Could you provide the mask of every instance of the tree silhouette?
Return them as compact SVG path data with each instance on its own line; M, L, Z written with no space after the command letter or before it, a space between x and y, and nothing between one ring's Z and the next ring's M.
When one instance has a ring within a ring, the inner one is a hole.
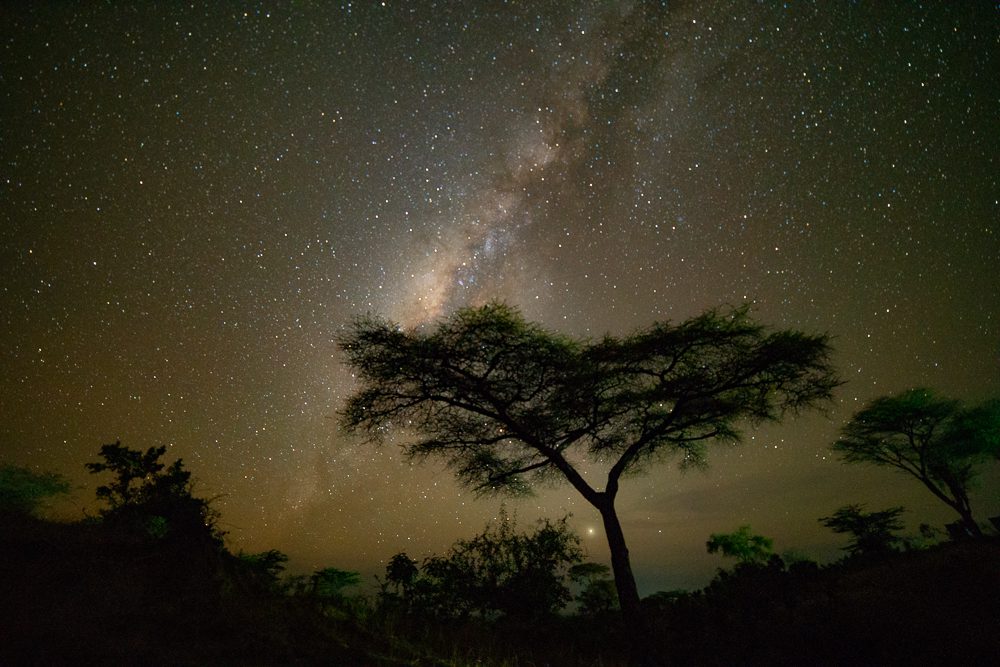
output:
M750 526L746 525L738 528L735 532L727 534L712 534L706 543L706 547L709 553L721 552L724 556L736 558L741 565L754 565L766 563L773 553L773 540L764 536L752 534Z
M411 558L403 551L392 556L385 568L385 579L380 581L376 575L380 590L378 596L378 608L383 614L398 615L405 615L412 612L412 606L415 602L414 588L419 579L420 569L418 562Z
M279 550L273 549L264 552L248 553L240 552L237 556L240 562L247 566L264 588L271 591L279 591L284 588L281 578L288 560L288 556Z
M128 448L117 442L101 446L100 454L103 462L86 463L85 467L92 473L110 472L115 476L111 483L98 487L97 496L109 505L100 512L107 521L141 526L150 536L162 537L168 534L193 536L205 535L219 542L223 534L216 524L218 515L210 506L210 501L193 496L191 473L185 469L182 460L178 459L168 466L160 462L166 447L150 447L144 452Z
M5 464L0 466L0 514L36 515L50 498L67 494L71 488L68 482L61 474L47 472L36 472L24 467Z
M982 463L1000 453L1000 401L989 401L971 409L963 408L958 401L944 399L928 389L918 388L895 395L877 398L856 414L843 429L841 436L832 447L847 463L864 463L895 468L916 478L935 496L958 513L965 530L976 537L983 533L972 515L968 493Z
M861 504L852 504L840 508L831 516L818 519L823 525L838 533L846 533L852 535L852 540L846 549L851 555L876 555L894 551L901 539L892 532L904 528L899 516L905 511L903 507L896 507L876 512L865 512Z
M312 595L321 598L337 600L342 598L344 588L356 585L360 582L360 573L342 570L334 567L328 567L315 571L310 577Z
M325 613L335 610L342 614L356 614L364 603L363 598L351 597L345 594L344 589L357 585L360 581L360 574L356 572L343 570L335 567L327 567L315 571L309 576L307 586L299 591L311 600Z
M499 520L471 539L457 541L446 554L427 558L417 572L410 569L417 565L403 554L397 554L389 564L402 578L389 577L389 582L400 584L403 609L442 618L465 618L471 616L490 618L501 616L523 619L533 619L553 613L567 604L572 598L567 582L574 566L580 563L583 556L578 537L567 527L565 518L557 522L541 521L532 533L518 533L514 522L502 509Z
M386 582L393 585L397 595L406 595L411 589L419 571L418 563L412 559L404 552L400 552L392 557L386 567Z
M576 598L580 613L589 616L599 616L607 613L617 608L617 599L613 580L609 578L610 568L606 565L598 563L586 562L573 566L569 573L571 579L582 587Z
M709 312L678 324L660 323L621 339L609 336L594 342L571 339L526 321L517 310L498 302L460 310L431 330L405 330L376 316L359 319L338 342L362 384L341 413L345 428L364 431L371 441L380 441L396 426L421 437L403 446L412 457L442 456L461 481L480 492L527 492L534 483L562 478L600 513L608 540L616 588L623 613L637 619L640 614L639 598L615 502L622 476L640 473L670 455L678 455L682 467L704 465L709 441L739 441L738 421L776 422L786 410L809 408L828 398L838 382L829 363L828 336L769 330L751 321L746 308ZM597 485L586 477L603 464L603 484Z

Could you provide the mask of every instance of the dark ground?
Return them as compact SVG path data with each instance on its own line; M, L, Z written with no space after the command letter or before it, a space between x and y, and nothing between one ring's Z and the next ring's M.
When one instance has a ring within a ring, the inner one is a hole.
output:
M57 524L21 516L2 518L0 536L0 664L273 665L470 665L478 655L486 665L622 665L635 640L633 629L621 627L615 618L562 617L526 625L510 619L492 624L472 622L456 625L418 619L386 619L374 614L361 621L329 614L299 600L267 591L242 569L238 559L211 542L144 538L96 523ZM1000 539L943 544L928 550L893 554L874 560L853 560L821 568L811 564L763 567L721 576L703 591L646 599L650 627L644 633L649 661L655 664L747 665L988 665L1000 654Z

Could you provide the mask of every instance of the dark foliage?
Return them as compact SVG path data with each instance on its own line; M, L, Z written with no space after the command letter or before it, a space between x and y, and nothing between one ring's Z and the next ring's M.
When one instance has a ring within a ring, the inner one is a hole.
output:
M897 507L875 512L865 512L862 505L853 504L839 508L832 516L819 519L823 525L838 533L850 534L853 538L845 550L853 556L861 556L880 555L895 550L902 541L901 537L894 535L893 532L904 528L900 515L905 511L903 507Z
M743 565L761 564L767 561L772 555L773 541L769 538L751 533L751 526L742 526L732 533L724 534L712 534L705 545L709 553L721 552L724 556L735 558Z
M613 580L609 578L610 570L606 565L589 562L575 565L570 569L569 576L581 588L575 598L578 607L578 613L584 616L599 617L606 617L619 608Z
M274 549L263 552L248 554L241 552L236 557L245 565L247 574L253 576L261 587L277 592L284 591L284 585L281 578L285 568L285 564L288 560L288 556L280 551Z
M605 606L609 596L580 597L581 615L554 615L564 597L567 577L582 585L607 586L606 567L579 563L576 543L562 523L542 523L534 533L518 534L508 522L455 546L441 561L453 559L458 580L482 579L464 616L388 604L379 615L362 616L343 603L343 590L357 580L355 574L327 567L301 579L305 588L292 590L280 578L286 557L276 550L234 557L217 539L185 539L182 534L152 535L127 521L108 520L61 524L44 521L27 513L0 513L0 664L273 665L461 665L468 664L625 665L638 654L649 664L748 665L886 665L991 664L1000 650L1000 568L1000 542L995 538L946 544L922 551L876 553L864 559L850 558L825 568L804 561L787 566L779 557L741 563L719 575L704 591L662 593L644 600L646 623L642 634ZM383 600L420 600L425 567L401 553L388 564ZM482 601L487 590L500 602Z
M419 573L419 566L417 562L409 557L405 552L400 552L391 558L386 568L386 582L395 587L395 594L400 597L404 597L409 594Z
M471 539L458 541L445 555L428 557L420 567L403 553L395 555L387 567L386 583L393 586L395 591L383 590L383 610L422 618L459 619L474 617L485 619L504 617L527 620L550 615L563 608L572 598L568 584L572 568L583 560L578 537L569 530L564 519L557 522L542 521L533 533L517 533L514 522L502 511L499 521Z
M0 514L36 515L50 499L67 494L70 488L69 483L60 475L48 472L36 472L24 467L5 464L0 466Z
M148 539L127 528L113 524L88 522L59 525L27 517L18 520L7 518L0 527L0 665L112 664L119 665L244 665L305 664L380 665L413 664L406 647L396 647L354 624L330 618L302 600L276 592L260 581L258 568L207 542Z
M452 619L421 617L419 623L382 626L437 655L453 655L453 664L501 665L506 664L624 666L638 653L648 665L781 666L993 664L1000 648L1000 636L994 631L1000 621L1000 542L993 538L977 542L949 543L921 551L887 553L863 559L847 559L824 568L805 560L788 565L775 554L765 563L739 564L730 571L722 570L706 589L694 592L675 591L656 594L642 600L648 630L639 637L619 615L545 616L528 622L506 617L491 622L480 618Z
M929 550L886 554L882 558L852 559L821 569L812 563L798 563L788 567L776 555L765 565L739 566L732 572L723 572L703 591L651 602L652 652L673 664L723 665L898 665L991 664L1000 650L1000 639L995 630L1000 620L1000 542L992 539L978 543L948 543Z
M299 595L313 602L321 612L347 618L359 616L367 606L367 600L359 596L349 596L345 590L357 586L360 582L360 573L348 571L333 567L327 567L315 571L307 580L308 584L305 589L298 591Z
M192 491L191 473L185 469L181 458L167 466L159 460L166 451L165 447L150 447L144 452L126 447L118 442L101 446L100 452L101 462L84 464L89 471L96 474L109 472L114 476L112 482L98 487L96 496L108 504L100 513L106 521L138 531L155 538L188 539L204 539L220 542L223 535L217 524L217 514L211 507L210 501L195 496Z
M101 448L103 462L87 465L93 472L112 472L116 478L97 493L108 504L100 520L64 523L47 522L27 513L0 512L0 665L108 664L125 665L318 664L382 665L412 664L405 648L394 647L352 623L336 622L310 603L285 595L278 578L287 557L274 549L261 554L234 556L223 546L207 502L191 495L190 475L178 461L170 466L161 465L162 447L139 452L114 444ZM327 576L317 586L327 593Z

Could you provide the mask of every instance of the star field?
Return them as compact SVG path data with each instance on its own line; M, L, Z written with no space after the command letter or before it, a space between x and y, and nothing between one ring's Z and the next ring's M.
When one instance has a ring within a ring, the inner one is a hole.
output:
M103 443L117 440L136 448L164 444L194 472L200 494L215 497L233 545L249 550L282 549L301 570L326 565L377 573L398 550L420 558L478 531L500 504L462 492L439 465L410 465L394 450L367 447L337 431L336 412L354 386L332 339L355 316L377 311L411 327L426 324L457 307L502 298L548 326L581 336L621 333L659 319L683 319L715 305L752 302L758 319L776 326L831 332L844 385L830 411L748 434L742 448L712 452L708 472L682 475L667 465L629 483L619 505L642 591L703 585L719 562L703 553L706 536L747 523L786 547L831 559L841 542L815 520L848 502L908 506L908 524L951 520L925 491L890 473L842 466L826 451L841 424L872 397L923 384L968 401L1000 393L1000 86L1000 12L990 3L375 3L228 3L75 5L41 2L0 8L0 351L0 459L63 473L80 486L66 514L90 507L94 482L82 469ZM524 522L569 511L594 560L607 558L598 520L565 486L507 504ZM1000 510L995 494L983 490L973 503L982 518Z

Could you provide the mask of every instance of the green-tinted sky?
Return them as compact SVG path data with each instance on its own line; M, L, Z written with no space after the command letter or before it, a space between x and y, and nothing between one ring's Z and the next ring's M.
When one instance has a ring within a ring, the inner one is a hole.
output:
M657 319L682 319L719 304L752 301L760 321L834 335L840 372L847 379L828 415L812 415L748 436L741 448L715 452L708 472L681 475L668 464L630 482L619 504L642 591L703 585L721 560L705 555L706 536L748 523L786 548L829 559L844 540L816 522L847 502L907 506L909 527L953 519L919 484L885 471L847 468L826 453L840 425L869 398L921 384L973 402L1000 392L1000 41L1000 13L992 2L817 2L782 3L424 2L294 3L4 3L0 22L0 457L69 475L80 486L75 506L88 505L95 483L82 469L103 443L119 439L136 449L164 443L194 471L203 495L217 496L234 548L285 550L299 569L331 565L376 573L400 549L421 557L479 531L500 503L459 491L440 465L409 466L394 449L374 450L337 432L336 412L353 385L332 340L354 316L373 310L408 325L424 324L460 305L503 298L550 327L582 336L622 333ZM570 512L593 558L607 558L597 515L566 486L507 504L523 521ZM1000 511L995 472L975 499L981 518Z

